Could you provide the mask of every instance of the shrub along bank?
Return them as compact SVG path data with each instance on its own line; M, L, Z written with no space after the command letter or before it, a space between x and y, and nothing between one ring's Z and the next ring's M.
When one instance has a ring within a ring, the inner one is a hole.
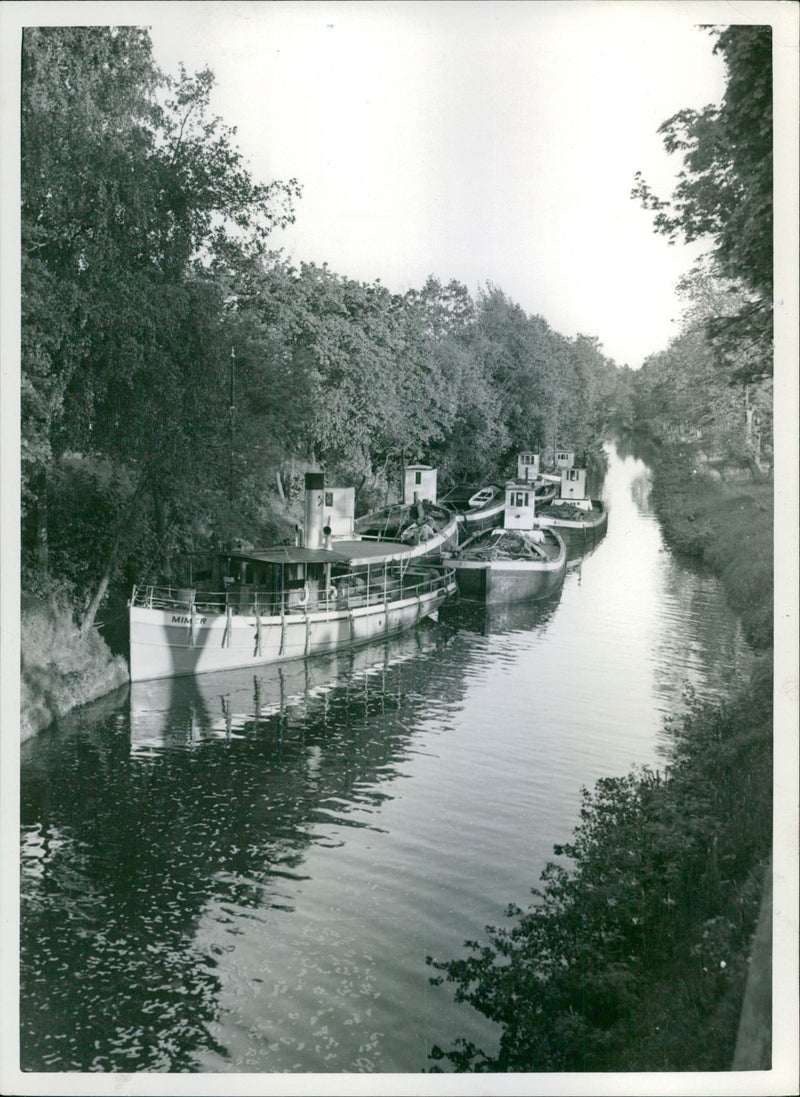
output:
M75 623L72 609L68 601L55 595L45 597L23 596L21 610L21 689L20 702L21 740L25 739L46 727L75 707L90 702L127 682L129 675L126 661L121 657L112 655L99 633L92 627L84 637Z
M771 839L771 686L761 675L741 699L723 711L701 706L674 727L674 756L663 774L644 769L620 778L601 779L592 792L584 790L581 820L570 843L554 847L562 861L549 863L529 909L508 908L509 925L488 928L488 943L470 943L471 956L431 965L456 986L456 1000L467 1002L503 1027L499 1049L486 1052L464 1042L431 1053L434 1060L448 1059L457 1071L671 1071L731 1069L753 935Z
M669 545L710 565L719 575L754 647L761 653L747 687L726 706L699 705L671 725L672 749L663 773L642 769L621 778L600 780L592 792L584 790L580 822L570 842L553 849L559 860L548 864L528 910L510 907L508 925L487 928L487 942L466 942L470 955L451 961L428 960L439 973L432 982L453 982L456 996L501 1025L500 1047L487 1051L461 1040L449 1049L433 1048L432 1059L468 1071L652 1071L729 1070L733 1063L752 942L770 856L772 836L772 518L770 485L714 481L692 471L691 454L679 454L667 464L655 462L654 502Z
M676 552L703 561L720 577L730 603L740 616L747 640L759 651L772 647L773 609L773 485L771 481L762 482L714 479L697 464L690 448L660 452L653 463L654 473L652 500L667 542Z

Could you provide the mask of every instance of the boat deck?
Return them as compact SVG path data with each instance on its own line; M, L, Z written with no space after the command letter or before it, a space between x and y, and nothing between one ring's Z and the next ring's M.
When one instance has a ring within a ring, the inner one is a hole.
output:
M350 565L361 564L400 561L410 557L413 545L390 541L356 540L333 540L331 547L337 556L345 558Z

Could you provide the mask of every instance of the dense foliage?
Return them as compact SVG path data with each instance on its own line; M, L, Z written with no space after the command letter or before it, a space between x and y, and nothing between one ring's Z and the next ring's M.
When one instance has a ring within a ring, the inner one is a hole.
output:
M722 103L699 111L682 110L660 126L667 152L681 154L684 162L670 202L655 197L640 176L633 194L654 212L655 229L671 240L710 240L712 250L679 287L687 302L681 334L661 353L650 357L628 387L628 423L664 442L696 445L698 466L710 461L749 467L756 478L772 466L773 264L773 217L772 34L770 26L708 27L716 41L712 51L723 56L727 83Z
M136 28L64 28L26 29L23 46L22 139L22 365L23 583L28 590L67 584L89 627L110 583L128 583L149 565L165 571L173 549L237 536L263 544L291 531L294 487L303 469L322 466L332 482L357 487L362 508L395 487L403 460L425 459L439 466L442 484L504 474L517 449L568 443L588 449L603 429L603 399L613 388L615 369L592 337L564 338L490 286L473 298L464 286L430 279L418 290L395 296L379 283L361 283L309 263L295 267L267 248L270 230L291 220L300 187L295 183L254 183L224 123L209 113L210 72L168 79L154 66L147 32ZM232 350L236 354L233 401L228 394Z
M722 55L726 71L726 92L721 106L709 105L700 111L682 110L660 126L668 153L681 153L684 165L670 201L657 198L638 173L634 196L655 213L655 229L673 241L710 239L716 276L741 287L743 299L730 308L709 317L707 331L732 376L745 380L758 380L772 373L773 208L772 35L771 26L732 26L708 28L716 38L714 52ZM741 360L742 345L749 342L759 351Z
M772 464L772 213L771 36L769 27L712 28L726 65L727 85L723 105L679 113L662 125L667 151L683 153L684 166L670 204L655 198L640 176L634 195L655 213L655 228L673 240L711 239L712 253L681 286L688 303L681 332L663 352L650 356L640 371L621 370L605 407L616 425L630 427L653 443L654 500L668 543L710 564L719 575L753 645L764 653L748 688L727 707L695 706L687 717L672 724L673 747L664 773L643 769L584 790L581 819L571 842L556 847L529 908L509 907L507 925L486 928L486 940L466 942L468 956L452 960L428 959L439 973L432 981L454 983L456 1001L467 1003L501 1026L498 1047L482 1049L462 1039L449 1049L433 1048L432 1059L460 1071L614 1071L727 1070L732 1064L747 963L771 846L772 766L772 547L771 486L765 481Z
M735 384L717 367L717 353L707 329L707 318L714 315L713 305L720 295L700 297L699 293L679 335L662 351L647 358L641 369L631 378L625 414L626 423L663 444L693 447L696 469L719 467L747 468L757 480L771 469L774 459L773 420L773 383L771 378ZM745 359L752 347L741 347L739 358ZM691 291L696 293L699 279L691 283Z
M559 861L549 863L529 909L508 908L509 925L487 928L487 943L466 942L472 954L457 960L428 962L456 987L456 997L502 1025L499 1048L485 1051L463 1040L447 1051L435 1047L432 1057L462 1071L610 1071L727 1070L732 1061L750 940L757 916L763 867L769 856L771 832L771 674L766 664L745 696L726 710L699 706L673 726L674 746L664 774L645 769L620 778L601 779L591 793L584 789L580 823L571 842L554 848Z

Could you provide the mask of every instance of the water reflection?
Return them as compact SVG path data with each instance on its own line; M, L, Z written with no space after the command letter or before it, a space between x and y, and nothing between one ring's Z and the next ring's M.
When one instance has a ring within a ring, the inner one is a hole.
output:
M192 1070L199 1054L228 1060L228 1051L212 1035L221 990L219 973L242 915L262 922L271 910L293 912L309 845L330 849L343 845L342 827L379 828L379 810L406 755L421 706L458 691L458 677L449 675L420 689L421 664L444 638L436 629L424 627L392 644L374 645L340 658L188 679L136 684L130 691L130 725L121 713L92 725L85 713L30 743L25 762L22 811L23 972L22 1057L27 1069ZM210 921L222 931L198 940L198 924Z
M432 1042L447 1046L459 1035L489 1049L496 1031L484 1018L455 1004L448 989L429 987L425 955L454 956L489 923L500 923L507 901L525 904L554 843L566 840L577 818L580 785L656 760L665 716L679 709L687 682L702 692L715 689L746 658L740 633L713 580L672 560L651 510L647 466L610 449L604 493L611 506L607 537L568 571L562 589L549 601L493 606L458 600L419 629L359 650L276 666L148 683L81 711L22 747L22 1065L30 1070L243 1071L423 1071Z
M494 634L513 633L542 633L556 612L561 596L561 587L545 600L502 603L486 603L476 600L456 599L440 608L439 617L441 624L454 629L461 629L487 636Z

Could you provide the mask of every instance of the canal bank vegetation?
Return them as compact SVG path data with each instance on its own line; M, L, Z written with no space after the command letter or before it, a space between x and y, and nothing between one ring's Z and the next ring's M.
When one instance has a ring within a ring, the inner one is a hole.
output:
M647 1071L726 1070L731 1068L750 949L771 843L771 676L764 666L743 695L723 709L700 705L672 726L674 743L670 760L662 774L645 768L620 778L601 779L592 791L584 790L580 821L571 842L554 847L559 860L548 863L530 908L509 907L509 926L487 927L487 942L467 942L471 955L453 961L428 960L441 973L432 980L454 982L456 1000L466 1002L502 1026L499 1048L488 1053L463 1040L448 1049L434 1048L431 1057L461 1071Z
M654 473L652 499L668 544L679 553L701 560L720 577L730 604L740 616L745 635L754 649L761 651L772 648L774 591L773 570L773 485L771 481L759 482L712 480L697 474L693 451L681 448L659 462Z
M489 284L473 295L460 283L429 278L421 288L395 295L379 282L362 283L315 264L294 265L269 247L271 231L294 221L302 190L297 180L257 183L235 147L233 132L209 110L213 76L207 71L168 78L154 64L148 32L136 27L26 28L23 36L21 138L22 254L21 418L22 592L66 605L85 639L108 598L124 602L134 581L157 575L169 581L171 560L178 551L228 544L234 537L252 545L291 541L301 513L302 471L323 468L330 483L356 488L358 513L392 496L408 461L423 459L439 468L441 485L506 475L518 450L569 443L580 451L599 447L618 372L593 336L562 337L540 316L527 314L498 287ZM23 668L35 707L40 660L28 643L44 618L24 622Z
M758 658L746 688L724 706L698 705L671 725L672 746L663 772L640 770L584 791L579 824L571 842L558 846L528 909L508 908L509 925L486 928L486 940L467 942L469 956L449 961L429 957L437 981L453 983L457 1000L468 1003L501 1025L499 1048L486 1051L462 1040L449 1049L433 1048L432 1058L460 1071L653 1071L728 1070L732 1067L752 942L770 863L772 836L773 562L772 435L772 126L771 27L707 28L726 64L726 91L722 105L680 112L660 127L668 153L682 153L683 169L671 200L660 200L639 177L633 195L654 213L655 229L671 240L710 240L712 250L682 286L688 303L682 331L664 351L649 358L640 371L620 370L612 407L615 423L646 447L653 472L653 501L669 546L708 565L719 575ZM755 1043L770 1047L769 1016L759 1015Z
M126 683L129 678L126 660L119 656L113 657L97 630L92 629L83 634L75 621L70 600L52 590L45 596L23 594L21 620L21 737L23 741L75 708L92 701Z

